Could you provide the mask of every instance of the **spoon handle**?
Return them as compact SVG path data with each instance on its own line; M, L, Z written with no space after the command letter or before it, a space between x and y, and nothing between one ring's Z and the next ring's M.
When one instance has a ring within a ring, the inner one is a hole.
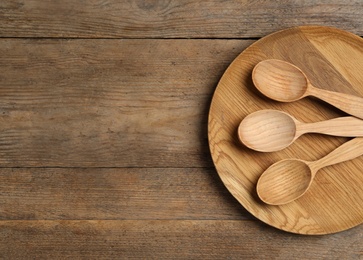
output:
M318 122L310 123L300 123L300 124L297 130L297 135L301 135L305 133L318 133L335 136L350 137L363 137L363 120L350 116L345 117L340 117L328 120Z
M362 155L363 155L363 138L355 138L343 144L324 157L316 161L311 163L310 166L315 172L324 167L340 163L346 161L351 160Z
M309 94L318 98L328 103L345 112L349 114L357 117L363 119L363 98L361 97L356 96L343 93L335 92L322 89L314 87L310 85L311 86L309 89Z

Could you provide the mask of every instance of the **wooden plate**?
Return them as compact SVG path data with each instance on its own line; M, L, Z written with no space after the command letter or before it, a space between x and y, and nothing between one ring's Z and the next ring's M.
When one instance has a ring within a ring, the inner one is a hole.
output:
M363 156L351 161L327 167L319 171L309 191L300 199L282 206L269 206L259 200L255 188L257 181L262 172L275 162L282 159L294 157L306 160L315 160L324 156L349 139L340 137L333 137L315 134L305 134L289 147L279 152L269 153L255 152L245 147L238 141L237 132L238 125L245 116L260 109L278 109L289 113L303 122L313 122L346 115L345 113L317 99L309 97L290 103L281 103L266 98L256 90L252 82L251 75L252 69L259 61L270 58L274 58L289 61L302 69L316 87L350 94L363 96L363 41L360 37L335 28L315 26L303 26L280 31L260 39L245 50L234 60L222 77L215 91L210 109L208 124L209 144L214 164L224 184L233 195L249 212L262 221L281 230L302 234L326 234L342 231L363 223Z

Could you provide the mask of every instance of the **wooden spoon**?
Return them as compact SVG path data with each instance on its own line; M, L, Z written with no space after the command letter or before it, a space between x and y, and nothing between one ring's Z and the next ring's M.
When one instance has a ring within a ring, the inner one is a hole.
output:
M309 188L318 170L324 167L353 159L363 154L363 138L354 138L337 148L329 154L322 158L316 161L306 161L298 159L288 159L282 160L270 166L260 177L257 184L257 193L261 200L268 204L275 205L280 205L288 203L297 199L303 195Z
M260 110L250 114L243 119L238 128L238 135L241 142L246 146L254 150L264 152L271 152L280 150L285 148L294 142L297 138L306 133L319 133L329 135L349 137L363 137L363 120L349 116L336 118L324 121L312 123L302 123L290 115L284 112L276 110L270 110Z
M257 64L253 70L252 77L254 84L261 93L272 99L283 102L288 102L295 101L307 96L314 96L336 107L349 114L363 119L363 98L351 95L335 92L325 90L314 87L309 81L306 75L297 67L290 63L284 61L273 59L268 59Z

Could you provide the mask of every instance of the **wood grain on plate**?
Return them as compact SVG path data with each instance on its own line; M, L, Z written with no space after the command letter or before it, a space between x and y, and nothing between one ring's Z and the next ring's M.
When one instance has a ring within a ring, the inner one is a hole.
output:
M363 157L351 161L328 167L319 171L310 189L304 196L293 202L280 206L272 206L264 204L258 199L255 189L257 180L263 171L273 163L279 160L293 157L306 160L317 160L328 153L348 139L311 134L303 136L289 147L281 151L272 153L263 153L252 151L239 143L236 131L241 120L250 113L262 109L278 109L289 113L302 122L312 122L346 115L329 105L313 98L305 98L299 101L288 103L280 103L264 97L253 86L251 78L252 69L259 61L269 58L285 60L298 66L304 71L314 85L324 89L363 96L363 40L353 34L333 28L314 26L306 26L284 30L265 37L250 46L235 59L222 77L214 95L209 114L209 140L212 157L218 172L227 188L246 209L259 219L279 229L300 234L324 234L337 232L356 226L363 222Z

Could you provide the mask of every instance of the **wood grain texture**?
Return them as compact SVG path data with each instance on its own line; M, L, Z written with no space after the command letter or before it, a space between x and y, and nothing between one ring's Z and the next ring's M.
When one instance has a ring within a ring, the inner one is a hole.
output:
M253 81L258 90L266 96L274 100L282 102L293 102L301 99L305 97L313 96L345 112L350 115L363 119L363 97L356 95L351 95L335 91L331 91L317 87L315 87L311 84L309 79L301 69L291 63L275 59L269 59L263 61L256 65L253 71L252 76ZM341 50L338 47L337 50Z
M289 146L303 134L316 133L336 136L349 137L354 137L363 136L363 120L351 116L339 117L327 120L308 123L301 122L289 114L279 110L263 109L251 113L244 117L238 127L238 138L244 145L254 150L264 152L273 152L281 150Z
M72 258L105 259L135 258L140 259L226 259L295 259L348 259L357 260L363 258L362 243L363 226L347 232L338 233L334 236L304 236L288 235L255 221L183 220L168 221L164 220L143 221L133 220L119 221L0 221L0 257L7 259L32 258Z
M362 259L362 226L344 232L328 236L298 236L280 231L255 220L227 191L214 170L207 142L207 117L212 94L222 74L235 57L258 37L291 26L311 23L334 26L363 36L362 10L360 1L301 1L293 0L271 1L220 1L172 0L160 1L136 0L126 1L104 0L76 1L0 0L0 250L0 258L7 259L232 259L297 259ZM320 51L328 49L323 42L313 42ZM339 71L349 74L344 59ZM249 100L244 106L254 105Z
M298 199L308 191L318 171L326 167L336 164L355 159L363 154L363 138L358 137L346 142L328 154L316 161L304 161L297 158L281 160L270 166L260 177L257 184L256 189L260 199L268 204L275 205L280 205L287 204ZM320 204L324 204L325 197L322 196ZM359 197L359 191L356 192L358 193L350 195ZM328 193L327 196L331 196Z
M201 40L44 40L3 39L0 43L0 97L0 165L8 167L50 166L99 167L191 167L211 166L207 137L207 115L213 91L221 75L228 65L242 49L249 45L252 41Z
M319 121L347 115L333 107L316 99L306 98L292 103L278 102L264 97L253 85L251 76L254 66L263 59L281 59L301 67L314 85L320 88L359 96L363 96L363 79L361 72L363 68L363 40L355 35L332 28L316 26L303 26L281 31L266 37L253 44L238 56L226 71L219 83L213 98L209 116L209 136L211 153L218 172L227 187L246 209L261 220L283 230L303 234L326 234L341 231L363 223L363 161L362 157L320 170L307 193L293 202L279 206L271 206L264 203L258 198L256 191L257 180L266 169L275 162L288 158L294 158L311 161L321 158L349 139L319 135L303 135L286 149L272 153L260 153L247 148L238 141L237 132L239 124L248 114L263 109L276 109L289 113L300 121L310 122Z
M172 0L154 1L132 0L127 2L114 0L104 1L99 0L85 1L66 0L61 2L48 0L44 1L32 0L2 0L0 6L0 37L46 37L103 38L239 38L260 37L280 29L305 24L315 24L338 27L363 36L363 12L360 1L319 1L311 0L305 1L293 0L271 1L258 0L226 1L210 0L201 2L196 0L180 1Z
M64 220L93 220L122 219L145 220L165 219L169 220L180 219L208 219L231 220L252 219L251 215L231 196L220 180L218 175L214 169L198 168L168 168L82 168L1 168L0 173L0 220L37 220L41 219Z

